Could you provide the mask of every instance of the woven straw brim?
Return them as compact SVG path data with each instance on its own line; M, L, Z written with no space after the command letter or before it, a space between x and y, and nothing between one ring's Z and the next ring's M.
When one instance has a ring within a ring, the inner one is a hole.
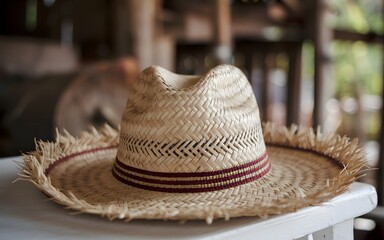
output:
M266 124L263 128L267 149L272 166L271 171L260 180L236 187L215 192L195 193L167 193L144 190L126 185L115 179L111 172L116 155L118 140L118 132L110 128L106 127L99 132L95 130L84 134L79 138L75 138L66 133L60 135L55 143L38 142L36 151L31 154L24 156L23 168L19 175L25 180L33 182L38 188L60 204L77 211L102 215L111 219L170 219L179 220L204 219L209 223L216 218L223 218L228 219L232 217L249 216L265 217L271 215L286 213L308 206L317 205L347 190L349 185L357 178L366 167L364 157L358 146L357 141L335 135L323 135L319 133L315 134L312 129L298 128L294 126L289 129L271 124ZM47 167L51 170L48 178L46 175Z

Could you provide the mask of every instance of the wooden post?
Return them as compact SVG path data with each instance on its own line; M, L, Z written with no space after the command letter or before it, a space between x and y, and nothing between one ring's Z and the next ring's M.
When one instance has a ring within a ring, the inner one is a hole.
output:
M287 86L287 116L286 123L289 127L292 124L299 124L300 118L300 100L301 94L300 96L301 88L301 70L302 48L303 42L297 42L290 48L289 57L288 83Z
M214 56L218 64L219 63L231 63L232 53L232 45L231 22L231 15L230 2L227 0L214 0L214 18L213 22L214 36L214 44L215 42L214 51Z
M165 34L162 16L162 4L163 0L154 0L155 10L155 25L154 30L153 51L153 64L158 65L167 69L171 71L175 71L176 42L175 37L171 34Z
M133 40L133 51L138 60L139 70L142 70L147 67L153 64L154 40L155 30L156 2L152 0L130 0L131 16L132 20Z
M379 139L380 149L380 153L379 158L377 175L378 197L379 205L384 205L384 108L382 105L381 118L381 129ZM384 99L384 95L383 93L382 96L383 100ZM384 89L383 92L384 93Z
M125 56L132 53L132 39L130 39L130 34L132 26L129 23L131 22L130 15L130 7L127 1L114 0L112 3L111 15L112 19L112 39L114 54L115 57L120 57Z
M268 52L263 52L262 61L262 85L261 100L262 98L261 105L261 112L260 110L262 122L263 121L267 121L268 119L268 107L269 103L270 79L269 77L271 68L271 54L266 53Z
M377 178L377 183L378 189L377 188L378 197L378 204L382 206L383 204L384 206L384 85L383 83L382 90L382 99L381 118L381 127L379 139L380 148L380 152L378 165ZM384 81L384 65L383 63L382 70L382 75ZM383 44L382 51L384 57L384 46Z
M332 94L331 91L332 76L331 71L331 46L332 34L333 32L327 20L327 0L316 0L314 4L315 5L314 22L314 30L313 37L314 41L315 57L314 61L315 65L314 82L315 91L314 94L314 99L313 122L314 127L324 124L325 117L325 104Z
M154 45L155 47L154 52L155 54L153 58L154 64L158 65L171 71L174 71L176 66L175 62L176 50L176 45L174 37L167 35L162 34L157 36L156 36Z

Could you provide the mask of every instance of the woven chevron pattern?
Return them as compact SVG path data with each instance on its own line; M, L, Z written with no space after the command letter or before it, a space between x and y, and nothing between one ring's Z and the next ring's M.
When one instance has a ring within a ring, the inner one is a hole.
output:
M140 139L138 139L128 136L121 135L121 148L127 149L130 153L134 153L144 157L157 159L162 157L183 159L184 158L200 158L204 157L209 159L213 156L217 156L221 154L229 153L233 153L241 149L253 148L258 145L263 141L260 137L262 133L260 128L253 128L248 131L240 132L237 136L221 137L218 139L203 139L199 141L183 140L179 140L175 142L171 142L167 140L159 141Z

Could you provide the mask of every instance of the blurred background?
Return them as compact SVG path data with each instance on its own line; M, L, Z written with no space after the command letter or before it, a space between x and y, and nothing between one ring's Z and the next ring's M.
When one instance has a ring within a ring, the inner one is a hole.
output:
M288 125L321 126L324 131L336 131L343 135L359 138L361 146L366 150L371 166L380 168L361 179L378 187L380 205L384 199L384 149L383 106L384 0L312 0L197 0L193 1L159 0L1 0L0 5L0 158L34 150L34 139L54 140L55 129L66 129L75 136L91 125L98 127L106 123L118 127L129 89L143 69L154 64L182 74L203 74L215 65L222 63L234 64L243 70L252 85L260 107L262 119ZM383 234L384 211L379 207L374 212L356 221L356 239L376 239Z

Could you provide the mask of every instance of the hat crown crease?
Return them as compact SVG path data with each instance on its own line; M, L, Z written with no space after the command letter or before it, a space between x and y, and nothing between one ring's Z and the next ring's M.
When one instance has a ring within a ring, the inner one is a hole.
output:
M223 108L226 104L228 108L234 108L233 105L239 106L245 101L241 97L255 102L250 103L258 110L253 91L247 79L243 74L240 69L230 65L217 65L202 76L177 74L158 66L152 66L147 68L140 74L136 83L134 84L133 89L128 97L126 110L129 110L138 112L151 111L150 106L156 106L155 102L163 100L163 96L170 98L174 98L173 100L177 101L186 96L199 96L203 99L209 100L207 104L211 104L212 107ZM228 98L232 98L229 105ZM229 92L228 86L232 86ZM224 113L230 113L229 110ZM237 96L241 98L233 98Z

